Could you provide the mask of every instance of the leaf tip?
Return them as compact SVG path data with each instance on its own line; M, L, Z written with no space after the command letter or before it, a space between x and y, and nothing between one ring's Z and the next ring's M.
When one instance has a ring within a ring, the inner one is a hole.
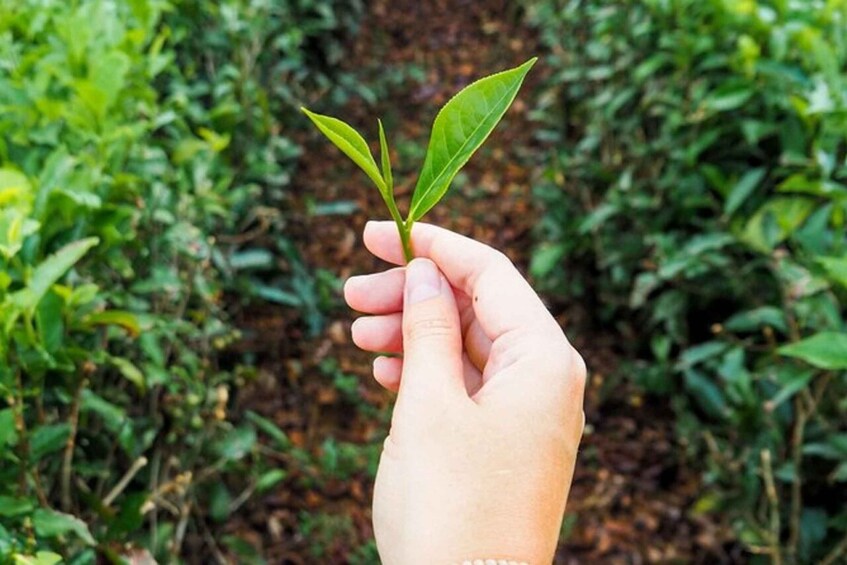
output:
M528 73L536 63L538 60L538 56L534 56L518 67L524 69L524 74Z

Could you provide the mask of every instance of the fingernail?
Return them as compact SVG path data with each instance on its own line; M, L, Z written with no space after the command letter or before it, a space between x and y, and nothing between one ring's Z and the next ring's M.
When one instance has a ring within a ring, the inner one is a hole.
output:
M437 297L441 292L441 280L439 272L434 263L427 259L415 259L406 267L406 299L409 304L414 304Z

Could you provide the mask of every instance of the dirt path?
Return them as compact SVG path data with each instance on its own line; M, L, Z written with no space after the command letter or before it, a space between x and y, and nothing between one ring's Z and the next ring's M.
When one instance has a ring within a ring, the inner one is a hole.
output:
M276 421L307 456L283 462L291 474L272 494L252 502L228 529L256 547L270 563L372 563L372 549L360 548L372 535L370 520L371 473L362 470L376 461L391 398L370 379L370 356L357 350L348 339L353 313L336 307L321 336L308 338L292 311L265 309L246 320L249 345L263 365L259 380L240 396L240 404ZM583 318L575 305L555 305L554 312L587 359L591 373L586 410L589 424L580 457L557 563L715 562L728 559L719 546L724 534L711 523L693 517L688 509L699 496L698 473L679 463L670 412L609 379L618 365L612 338L582 335L574 321ZM533 31L523 27L513 1L379 0L371 2L363 29L348 53L349 66L367 62L365 84L399 83L379 93L379 102L371 108L359 100L351 101L343 115L374 140L377 115L385 121L392 147L401 209L405 209L434 114L452 93L480 76L521 63L539 51ZM531 201L532 165L544 149L533 138L529 112L534 90L546 73L542 63L534 69L514 108L456 183L445 203L426 219L504 250L525 273L529 259L532 227L539 216ZM317 136L308 138L292 201L294 216L283 231L295 239L306 264L339 277L386 268L365 251L359 238L367 218L385 216L379 195L347 159ZM338 444L360 446L350 450L353 470L330 473L318 463L338 456ZM344 202L346 215L323 215L327 203ZM315 109L342 113L319 102Z

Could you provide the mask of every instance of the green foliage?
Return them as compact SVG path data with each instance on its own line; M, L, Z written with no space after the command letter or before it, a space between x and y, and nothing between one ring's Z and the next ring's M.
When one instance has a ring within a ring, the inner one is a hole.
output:
M692 511L728 516L741 543L752 550L799 563L824 559L847 533L847 515L842 504L847 456L840 446L847 415L845 368L845 279L847 199L847 5L843 1L603 0L598 2L545 0L528 3L529 14L551 51L549 63L554 69L541 114L548 125L541 135L557 144L537 193L547 212L538 232L543 241L533 261L533 272L553 290L581 297L594 316L620 332L622 348L633 360L635 379L652 393L673 395L681 440L703 464L708 492Z
M245 370L222 366L220 352L237 336L220 301L226 289L247 289L246 295L260 298L267 286L249 267L273 251L225 242L256 219L257 198L269 206L281 204L299 148L281 132L305 88L326 88L335 80L326 73L342 57L340 33L355 28L361 4L326 0L288 2L181 0L51 2L21 0L0 3L0 399L0 563L53 563L59 558L78 563L118 559L112 544L144 544L163 561L180 553L180 514L194 508L185 518L223 513L224 503L207 510L205 495L226 474L238 470L259 493L285 477L257 456L257 423L230 421L228 394ZM297 275L291 275L277 291L303 310L320 308L319 300L296 288ZM288 247L280 234L273 252Z
M527 74L535 62L535 57L520 66L479 79L460 91L440 110L435 119L425 159L413 195L407 218L403 220L395 203L388 145L381 121L378 122L380 141L382 169L381 173L364 138L350 126L338 119L313 113L306 109L302 109L324 135L363 170L378 188L399 231L406 260L410 261L413 255L409 239L413 223L421 219L446 193L454 177L489 136L513 102Z

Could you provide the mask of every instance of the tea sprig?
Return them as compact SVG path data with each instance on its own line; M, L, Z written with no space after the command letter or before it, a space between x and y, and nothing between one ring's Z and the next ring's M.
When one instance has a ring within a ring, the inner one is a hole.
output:
M396 204L388 144L382 122L378 119L381 169L377 164L365 139L353 128L339 119L302 109L324 135L365 172L378 189L399 232L405 258L408 263L413 257L411 238L412 226L443 198L455 176L496 127L514 100L527 74L537 60L533 58L520 66L479 79L456 94L438 113L433 124L425 160L416 184L408 214L404 220Z

